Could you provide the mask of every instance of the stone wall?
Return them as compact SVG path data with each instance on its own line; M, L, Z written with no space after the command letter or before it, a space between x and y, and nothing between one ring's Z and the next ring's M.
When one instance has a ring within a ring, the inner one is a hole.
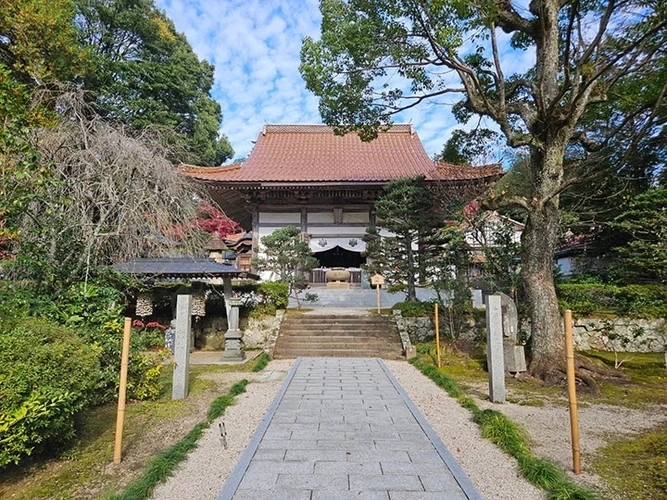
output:
M246 349L263 349L266 345L268 340L279 330L284 311L277 311L276 316L267 316L260 318L248 318L247 324L241 328L244 334L243 338L244 344Z
M613 350L633 352L661 352L667 350L667 319L646 320L642 319L616 318L605 320L597 318L579 318L574 320L573 331L573 338L576 350ZM631 340L624 346L620 338L626 338ZM612 333L618 338L611 339L606 333Z
M224 335L228 328L226 317L218 315L208 315L198 319L193 318L192 327L195 338L195 348L202 350L223 350L225 345ZM244 334L243 340L245 349L263 349L266 345L270 337L277 333L284 311L278 311L276 316L267 316L260 318L241 318L239 327Z
M400 311L392 310L400 333L408 336L412 344L427 342L435 339L435 328L433 318L429 317L403 317ZM471 320L466 329L461 333L460 338L467 340L473 340L484 337L485 333L485 326L483 322L478 324ZM446 329L442 318L440 318L440 329L441 339L445 338Z

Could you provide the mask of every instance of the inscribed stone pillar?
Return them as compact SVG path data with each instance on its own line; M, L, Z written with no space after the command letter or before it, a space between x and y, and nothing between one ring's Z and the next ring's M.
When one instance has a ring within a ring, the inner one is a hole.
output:
M245 358L245 353L243 349L243 334L239 328L239 310L240 300L237 298L233 298L228 301L231 309L228 321L228 329L225 335L225 349L221 358L226 361L243 361Z
M489 378L489 399L493 402L505 403L505 380L503 342L503 330L501 300L500 295L493 294L486 297L487 350L487 359Z
M186 397L188 392L189 358L190 354L191 320L191 314L192 296L188 293L179 292L177 296L176 315L176 327L174 347L174 357L175 365L173 375L172 399L182 399Z

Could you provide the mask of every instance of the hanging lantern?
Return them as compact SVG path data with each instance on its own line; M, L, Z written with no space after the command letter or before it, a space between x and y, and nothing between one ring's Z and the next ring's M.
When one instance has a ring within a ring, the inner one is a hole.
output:
M142 317L146 317L152 315L153 311L153 307L152 294L149 292L140 292L137 296L136 307L135 312L136 316Z
M194 316L201 317L205 316L206 296L206 290L195 290L192 294L192 299L191 314Z

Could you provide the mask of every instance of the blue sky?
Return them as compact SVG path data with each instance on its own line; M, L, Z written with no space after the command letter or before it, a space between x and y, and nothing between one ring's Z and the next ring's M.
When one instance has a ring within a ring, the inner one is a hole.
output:
M223 119L221 131L228 136L237 156L242 157L249 153L264 123L321 123L317 98L307 90L298 70L301 41L304 36L319 38L321 18L316 0L156 0L156 4L173 20L178 31L184 33L197 54L215 65L215 80L211 95L222 105ZM452 131L458 126L450 111L450 107L429 103L397 116L395 122L412 122L429 155L439 152Z

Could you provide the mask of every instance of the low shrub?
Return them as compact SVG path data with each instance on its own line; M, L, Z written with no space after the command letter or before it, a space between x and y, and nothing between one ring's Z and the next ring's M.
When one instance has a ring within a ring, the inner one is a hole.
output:
M77 330L77 335L96 348L99 356L102 374L100 388L92 404L101 404L115 399L118 392L119 377L122 351L123 325L120 318L107 322L100 328L82 328ZM155 352L145 352L146 342L142 335L135 332L131 336L127 386L127 398L139 400L154 399L159 396L163 386L160 375L164 367L163 362L169 353L165 350L159 350Z
M235 292L240 296L243 302L241 310L242 315L250 317L261 317L269 315L274 315L278 309L286 309L288 304L289 296L289 284L280 282L266 282L262 283L251 282L233 287Z
M639 318L645 318L649 319L667 316L667 286L658 284L621 286L596 283L572 283L568 282L557 285L557 290L560 308L572 310L575 316L592 316L609 314Z
M97 347L88 345L68 328L48 320L24 317L11 323L3 322L0 329L0 467L19 462L27 456L40 451L46 446L65 442L74 435L74 415L96 400L102 377L98 358L99 352Z
M424 302L420 301L406 301L404 302L399 302L393 305L392 309L401 311L402 317L413 317L432 316L434 313L434 301L428 301Z
M100 374L98 388L91 397L90 404L96 405L114 400L118 391L123 329L121 314L123 303L123 294L108 282L75 283L68 288L57 299L38 289L37 284L30 282L0 282L0 327L2 331L9 330L20 321L33 317L41 318L55 324L65 325L85 343L93 348L98 357ZM160 373L163 368L162 362L164 358L159 354L144 354L145 350L156 342L160 343L161 333L146 335L132 333L128 377L128 397L132 399L152 399L158 396L162 388Z

